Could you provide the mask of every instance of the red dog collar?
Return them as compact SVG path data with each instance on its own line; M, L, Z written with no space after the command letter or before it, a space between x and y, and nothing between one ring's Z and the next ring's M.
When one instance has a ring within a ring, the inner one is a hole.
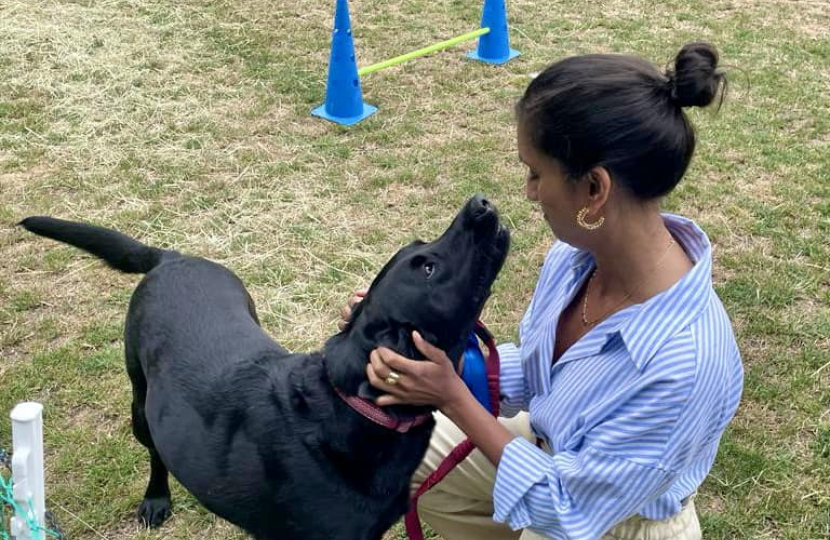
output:
M338 396L354 410L369 420L384 427L401 433L405 433L415 427L423 424L433 417L428 413L415 416L401 418L386 412L380 407L368 400L357 396L348 396L342 393L338 388L334 389Z

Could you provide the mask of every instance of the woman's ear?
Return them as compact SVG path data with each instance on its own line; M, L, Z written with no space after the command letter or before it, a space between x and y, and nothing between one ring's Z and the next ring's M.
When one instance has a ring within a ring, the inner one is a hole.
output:
M609 197L613 184L608 170L604 167L600 166L596 166L591 169L587 175L589 206L593 211L597 211L602 208Z

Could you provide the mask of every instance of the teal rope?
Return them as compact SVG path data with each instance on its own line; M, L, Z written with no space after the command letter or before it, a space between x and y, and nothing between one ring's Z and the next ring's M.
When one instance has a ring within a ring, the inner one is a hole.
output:
M0 474L0 540L12 540L9 534L6 530L6 517L4 507L9 505L16 515L25 515L26 526L30 529L33 540L45 540L45 534L57 539L62 539L63 537L60 533L43 527L38 524L36 519L32 499L28 500L29 511L24 513L13 497L13 480L10 476L7 481Z

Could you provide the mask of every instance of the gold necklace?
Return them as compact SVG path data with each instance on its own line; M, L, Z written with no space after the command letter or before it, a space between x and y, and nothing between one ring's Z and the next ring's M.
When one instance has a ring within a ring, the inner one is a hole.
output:
M624 298L617 304L610 309L601 314L598 318L588 321L587 316L588 298L590 294L591 285L595 277L598 272L598 268L595 268L588 282L583 300L582 313L581 315L584 326L593 326L604 319L610 314L619 308L634 295L629 291ZM660 268L667 257L669 252L675 241L672 235L668 244L663 254L649 275L653 274Z

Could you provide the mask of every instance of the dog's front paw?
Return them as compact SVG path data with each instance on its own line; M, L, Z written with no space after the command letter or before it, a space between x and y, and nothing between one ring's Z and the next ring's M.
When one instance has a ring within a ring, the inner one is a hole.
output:
M152 528L158 528L171 514L172 505L169 497L162 497L160 498L145 498L142 502L138 510L138 514L139 522L143 525Z

